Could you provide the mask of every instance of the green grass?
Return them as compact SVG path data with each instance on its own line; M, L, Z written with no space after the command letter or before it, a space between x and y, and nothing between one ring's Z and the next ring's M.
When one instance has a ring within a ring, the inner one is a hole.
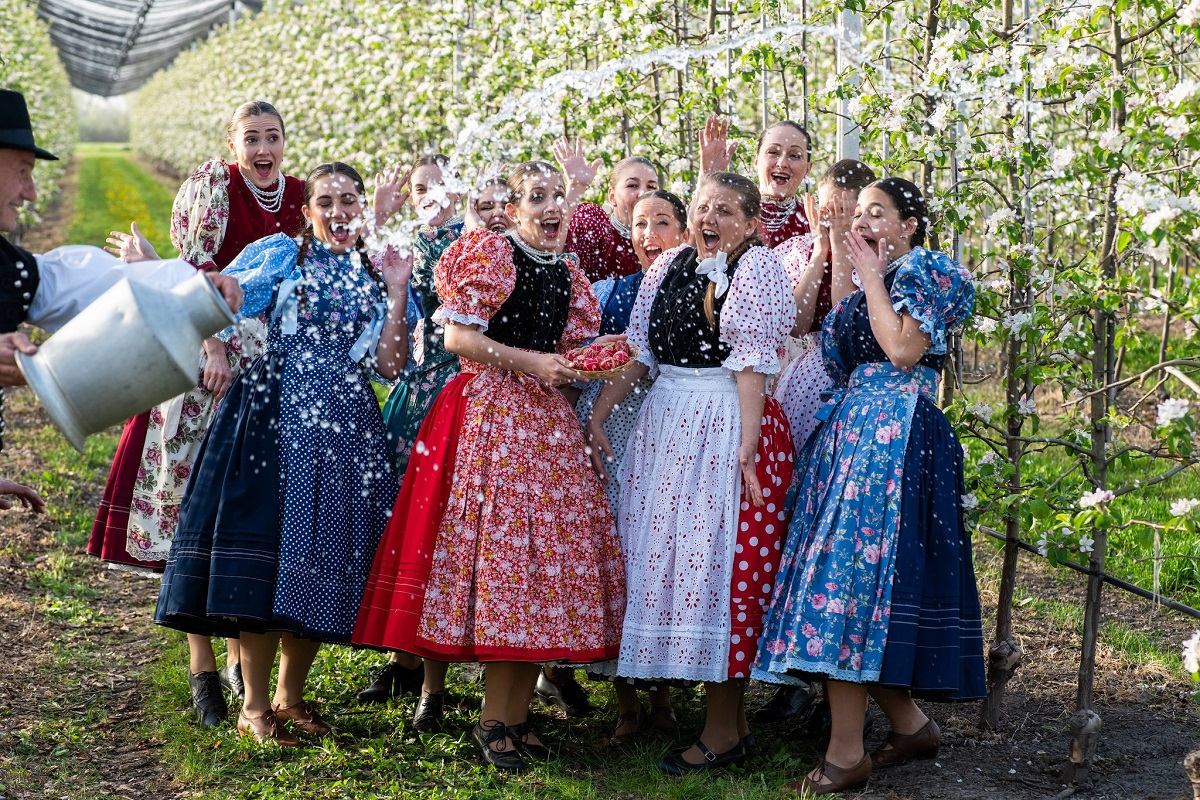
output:
M1184 530L1161 531L1159 547L1161 566L1159 590L1163 595L1200 609L1200 538ZM1200 498L1200 469L1194 466L1159 484L1134 490L1117 498L1111 506L1126 520L1139 520L1163 524L1171 518L1170 504L1179 499ZM1106 572L1147 589L1153 589L1154 554L1154 529L1134 521L1109 532ZM1047 501L1056 507L1068 507L1091 487L1074 456L1057 446L1026 455L1022 463L1022 475L1025 485L1050 484L1066 474ZM1109 467L1108 487L1118 489L1146 482L1166 472L1171 462L1142 457L1125 464L1118 462ZM1157 363L1158 334L1148 330L1138 337L1131 337L1124 374L1137 374ZM1003 385L996 379L969 387L968 401L1003 405ZM1059 407L1043 403L1039 436L1055 437L1068 427L1053 415L1060 413ZM969 450L967 472L985 454L984 446L967 436L962 437ZM1179 357L1195 348L1181 336L1172 336L1167 357ZM1191 397L1193 391L1174 378L1168 378L1163 388L1173 397ZM982 514L981 523L1000 530L1004 529L1000 512L993 510ZM1132 427L1126 431L1113 431L1118 446L1127 437L1145 433ZM1154 386L1154 381L1129 387L1131 393L1140 397ZM1152 396L1142 404L1138 412L1153 417L1155 400ZM1028 542L1036 542L1040 535L1026 524L1023 533ZM1025 435L1032 435L1028 423L1024 429Z
M111 230L127 231L134 220L160 254L167 256L176 253L169 240L169 227L173 196L167 188L132 162L127 145L92 143L79 144L76 153L79 170L79 188L75 203L76 215L70 227L67 241L73 244L90 244L102 247Z
M534 704L543 714L540 727L547 740L564 746L561 762L538 766L521 776L503 777L482 764L467 732L477 717L483 683L456 679L457 669L452 667L446 734L418 735L410 729L415 700L410 697L381 707L357 704L353 694L368 682L370 668L383 662L380 654L341 647L322 647L309 682L310 692L339 735L296 751L257 747L236 734L231 725L213 732L201 728L180 710L189 706L184 671L188 656L182 637L167 633L171 643L162 659L148 670L149 693L166 712L157 714L146 735L170 742L164 753L179 780L206 798L395 798L561 798L565 800L600 800L604 798L677 798L681 800L717 800L721 798L765 800L786 796L779 788L816 762L817 755L811 743L791 741L760 728L760 754L748 768L719 775L671 779L660 773L653 764L673 743L651 737L629 749L607 743L616 717L615 700L608 685L588 684L595 701L604 707L599 715L589 720L567 720ZM699 689L675 692L675 703L683 731L693 734L703 726L703 692Z

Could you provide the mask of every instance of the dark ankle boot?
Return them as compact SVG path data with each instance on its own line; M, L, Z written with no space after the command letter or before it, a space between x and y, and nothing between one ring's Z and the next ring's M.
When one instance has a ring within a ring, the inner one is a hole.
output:
M424 694L418 701L414 715L413 724L416 731L420 733L439 733L443 731L444 716L445 690L431 694Z
M189 670L188 679L193 707L201 724L210 727L219 725L225 720L227 713L226 702L221 687L218 672L214 671L192 674Z

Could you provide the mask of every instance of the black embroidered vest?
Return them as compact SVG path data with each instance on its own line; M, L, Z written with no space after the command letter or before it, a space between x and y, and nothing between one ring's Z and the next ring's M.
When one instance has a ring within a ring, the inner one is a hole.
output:
M519 247L514 246L513 256L516 278L513 291L491 318L486 335L500 344L541 352L554 352L566 326L570 304L571 280L569 267L561 257L551 264L537 263Z
M695 248L687 248L678 255L663 278L652 305L648 329L650 347L657 363L690 368L720 367L731 352L731 347L719 340L720 310L728 296L728 292L714 299L715 326L710 325L704 311L704 300L710 280L708 276L697 274L695 270L698 260ZM727 272L731 281L736 267L735 263Z
M26 318L28 309L40 283L37 265L32 254L12 244L5 238L0 235L0 333L14 333Z

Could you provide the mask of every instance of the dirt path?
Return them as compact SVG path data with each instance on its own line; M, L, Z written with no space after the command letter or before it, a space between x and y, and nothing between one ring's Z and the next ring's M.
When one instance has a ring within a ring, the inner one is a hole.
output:
M2 518L3 548L0 552L0 650L4 655L0 683L0 796L15 798L146 798L172 796L175 792L158 752L163 742L148 741L140 730L153 696L138 675L145 666L159 657L162 641L149 622L158 586L150 579L105 570L77 548L64 547L56 522L10 511ZM31 431L49 433L49 422L27 388L10 392L5 414L10 430L21 430L3 459L4 474L18 474L33 482L51 466L31 447L21 445ZM93 481L84 494L98 502L102 484Z

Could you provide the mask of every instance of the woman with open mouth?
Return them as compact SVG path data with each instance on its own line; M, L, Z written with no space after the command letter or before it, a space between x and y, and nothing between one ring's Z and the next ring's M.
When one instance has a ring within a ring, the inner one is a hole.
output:
M589 280L594 282L609 277L621 277L641 272L641 266L631 241L632 210L637 201L645 192L660 188L660 181L656 168L647 158L632 156L619 161L610 172L608 200L606 207L590 203L581 203L571 217L565 251L575 254Z
M389 461L381 413L369 380L395 381L408 359L406 308L413 259L387 247L373 267L360 237L364 188L360 175L345 163L319 165L305 181L302 212L307 224L298 240L279 233L250 244L224 272L237 278L245 295L244 314L262 314L269 321L264 352L239 374L215 414L197 457L168 557L154 622L192 634L239 636L246 695L236 726L241 734L291 747L300 742L282 723L310 736L325 736L332 730L304 695L307 677L321 642L349 642L374 550L386 524L398 487ZM282 651L279 676L273 697L268 686L277 651Z
M397 476L404 475L420 427L438 394L459 372L459 357L445 349L441 325L432 320L441 303L434 286L434 271L440 257L462 233L464 220L457 212L461 197L446 187L450 158L442 154L427 154L418 158L408 172L408 199L422 224L414 237L415 255L410 291L421 309L419 361L405 379L392 388L382 410L389 438L389 446ZM414 727L420 733L440 732L443 723L447 664L394 651L368 687L356 695L361 702L382 702L406 694L420 694L414 714ZM383 222L403 205L403 194L392 198L381 198L376 204L377 217Z
M970 273L949 257L923 248L928 212L918 187L905 180L891 178L869 184L858 196L845 267L855 270L860 287L838 298L822 329L822 349L833 396L819 413L820 426L797 457L804 468L754 671L771 681L824 680L832 717L832 734L822 762L790 788L805 796L855 791L864 787L874 770L938 755L940 730L913 702L913 696L960 701L985 696L983 645L970 537L963 521L963 454L954 430L935 402L949 335L971 315L975 293ZM883 745L870 754L864 750L863 725L868 693L888 716L892 729Z
M780 120L766 127L759 137L753 163L761 196L761 215L759 235L766 246L773 248L794 237L810 232L810 222L798 197L805 179L811 169L811 136L805 127L793 120ZM729 121L712 115L700 134L700 157L702 174L728 169L737 145L728 141Z
M577 185L565 186L561 172L548 163L536 161L519 165L510 175L507 213L515 228L504 236L485 230L472 231L451 245L435 267L434 288L442 304L433 319L444 327L445 350L459 356L462 372L442 390L420 428L385 537L378 548L354 634L355 643L405 651L441 661L484 661L486 682L483 714L471 734L485 760L500 771L518 771L556 755L533 731L528 715L541 662L589 663L616 656L625 595L622 555L603 489L589 467L578 418L558 388L580 379L562 354L597 335L601 312L585 276L563 247ZM591 177L577 152L563 161L567 175Z
M785 418L776 401L765 394L766 377L779 371L778 349L794 323L795 307L784 265L757 237L761 195L752 181L730 172L704 175L692 203L688 222L695 245L663 252L642 282L627 331L629 341L640 348L639 364L603 388L587 427L595 470L607 476L614 454L603 428L613 410L653 367L660 372L644 402L617 473L621 488L616 514L626 558L628 593L617 674L631 679L705 681L708 711L705 726L695 744L660 758L658 767L673 775L742 763L754 744L744 713L744 692L785 524L783 502L792 471L792 445Z
M634 206L632 216L631 241L642 268L639 272L620 278L608 277L592 285L602 309L601 334L625 334L633 307L645 274L663 253L687 244L689 240L687 209L683 202L671 192L659 189L644 193ZM677 731L677 721L671 705L669 684L640 681L615 677L615 661L589 671L589 676L599 679L614 679L614 689L618 702L618 722L611 738L614 743L622 744L634 741L645 727L663 735L674 735ZM638 381L624 401L609 415L603 427L614 457L609 466L614 468L623 458L627 442L634 429L641 406L654 381L648 375ZM583 390L575 408L585 428L605 381L593 380ZM611 509L617 508L621 486L613 469L606 474L606 491ZM643 714L636 688L647 688L651 703L649 714Z
M200 381L197 387L130 420L123 430L87 550L115 567L162 571L174 535L184 491L213 411L236 376L261 350L265 329L257 320L247 320L227 343L213 336L205 341L199 360ZM283 117L270 103L248 102L235 109L227 128L227 143L235 158L232 164L216 158L201 165L181 187L173 204L170 235L182 258L202 270L224 270L248 244L275 233L297 234L302 226L303 180L281 174L285 140ZM222 687L239 697L244 695L236 638L228 641L225 667L218 672L211 641L207 636L189 635L189 681L194 709L202 725L219 725L228 714ZM130 233L112 232L107 250L129 261L158 258L134 222Z

